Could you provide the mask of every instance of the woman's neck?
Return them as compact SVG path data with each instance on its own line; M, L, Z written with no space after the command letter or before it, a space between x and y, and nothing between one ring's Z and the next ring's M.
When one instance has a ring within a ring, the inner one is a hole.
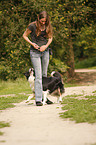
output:
M45 30L45 25L40 25L40 30L43 31Z

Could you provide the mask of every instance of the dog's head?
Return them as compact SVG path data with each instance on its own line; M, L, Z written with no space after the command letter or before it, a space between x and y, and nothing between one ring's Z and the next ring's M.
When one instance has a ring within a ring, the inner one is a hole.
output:
M24 73L25 77L26 75L27 81L28 79L32 74L34 77L34 70L35 69L31 68L26 72Z

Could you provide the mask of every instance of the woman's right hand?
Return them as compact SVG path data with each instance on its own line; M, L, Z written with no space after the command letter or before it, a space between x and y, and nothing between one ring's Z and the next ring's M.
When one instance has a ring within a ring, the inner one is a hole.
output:
M39 47L36 43L32 43L32 46L36 49L40 48Z

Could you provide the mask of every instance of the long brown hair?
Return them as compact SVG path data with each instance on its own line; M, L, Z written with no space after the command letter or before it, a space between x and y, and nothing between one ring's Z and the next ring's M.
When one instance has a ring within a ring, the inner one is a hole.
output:
M31 24L34 23L36 24L36 35L39 36L41 32L40 25L40 19L45 18L46 18L45 26L46 30L46 37L48 38L52 37L53 33L52 32L52 28L49 17L48 13L45 11L41 11L43 12L40 12L38 16L36 21L31 23ZM29 23L29 25L30 25L30 24Z

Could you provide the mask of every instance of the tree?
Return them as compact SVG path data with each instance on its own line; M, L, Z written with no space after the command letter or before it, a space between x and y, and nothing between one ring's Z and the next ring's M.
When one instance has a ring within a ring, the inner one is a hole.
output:
M52 21L54 25L55 29L55 33L58 33L58 35L55 35L55 43L56 41L58 42L56 43L60 42L59 45L61 45L62 49L59 49L59 53L61 50L60 56L62 60L65 59L66 57L66 62L69 67L68 71L68 75L69 77L73 77L74 75L74 47L73 49L75 42L77 35L78 37L79 32L86 23L86 26L89 22L88 19L89 15L87 15L91 12L92 14L92 8L88 6L84 5L86 4L86 1L82 0L66 0L62 1L58 0L56 3L56 7L54 9L52 13L53 18ZM64 59L64 55L66 55L66 56ZM57 40L57 36L59 39Z
M90 24L90 26L84 25L86 26L82 27L80 33L79 31L79 35L78 35L76 40L77 40L75 44L75 49L76 47L75 52L75 57L80 58L87 58L96 57L96 46L95 48L96 44L96 40L95 35L96 25Z
M0 9L1 9L0 13L1 19L0 18L1 30L0 28L1 33L0 37L1 41L0 50L1 55L0 60L1 64L0 71L4 74L5 72L6 79L9 78L15 78L22 74L23 71L31 66L31 63L29 57L29 51L30 47L28 43L26 43L24 39L23 40L22 35L26 28L28 24L36 19L37 15L40 11L45 10L49 13L53 27L54 35L53 41L50 47L52 47L53 51L53 58L58 58L56 59L60 60L68 65L68 76L73 78L74 74L74 55L76 59L76 57L80 57L79 53L81 53L89 57L88 54L93 51L92 56L96 50L95 47L94 31L96 27L96 25L94 25L95 21L95 14L94 12L95 8L94 4L94 0L45 0L42 4L42 0L11 0L5 1L7 0L1 0L0 3ZM92 38L92 42L91 44L91 40ZM83 32L86 31L85 33ZM90 37L87 36L89 35ZM82 47L82 52L81 50ZM55 62L54 65L56 64Z

